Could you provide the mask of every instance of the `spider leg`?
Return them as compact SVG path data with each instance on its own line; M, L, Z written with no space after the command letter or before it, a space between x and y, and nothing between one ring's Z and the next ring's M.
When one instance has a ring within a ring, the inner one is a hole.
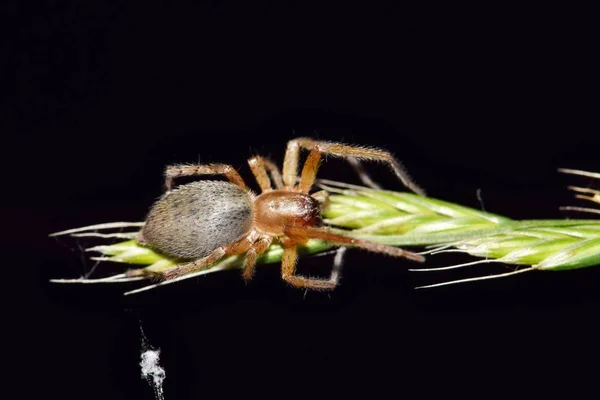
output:
M404 250L400 248L353 238L332 232L328 228L320 227L305 227L299 228L295 227L286 229L286 235L299 238L312 238L325 240L334 243L351 247L356 247L376 253L386 254L395 257L401 257L410 259L418 262L422 262L426 259L419 254Z
M298 172L298 167L300 151L300 144L297 139L295 140L290 140L287 145L286 152L284 157L283 170L283 181L286 188L293 188L296 183Z
M276 188L283 188L283 183L281 173L276 165L269 159L259 156L255 156L248 160L249 165L260 187L263 192L272 189L271 180L272 179ZM270 180L267 174L267 170L272 178Z
M334 259L332 271L330 277L330 281L334 281L337 283L339 280L341 269L343 265L344 256L347 249L346 247L339 247L336 251Z
M337 286L339 275L339 267L334 269L329 279L323 279L307 277L296 274L296 264L298 256L296 244L284 243L284 252L282 262L282 267L281 271L283 279L295 287L316 290L332 290ZM339 259L339 266L341 266L341 256Z
M174 279L192 273L208 268L226 256L238 255L247 251L252 245L252 241L249 234L236 242L228 245L221 246L214 250L207 256L191 262L179 265L176 267L163 272L154 272L148 271L144 268L131 270L126 273L127 277L144 276L154 278L161 281Z
M417 194L424 195L424 191L414 183L402 166L400 162L393 157L389 152L379 149L355 146L339 143L322 141L318 141L308 138L297 138L289 142L287 148L284 162L283 175L284 183L291 188L295 182L298 169L299 153L300 149L303 148L311 151L304 165L301 175L301 181L298 189L307 194L314 183L322 155L330 155L347 159L351 157L357 160L382 161L388 164L395 174L402 182L406 186Z
M255 268L257 258L261 255L268 249L271 244L273 239L269 236L264 235L260 237L255 241L247 252L246 257L244 263L242 277L247 281L251 279L253 275Z
M349 162L356 172L358 174L359 178L364 185L373 189L380 190L382 189L380 185L375 182L367 172L361 162L361 161L354 157L349 156L351 157L347 157L347 161Z
M230 181L244 190L248 190L247 186L242 178L236 170L232 166L224 164L192 164L190 165L176 165L168 166L165 171L165 187L167 191L171 190L175 178L187 176L212 175L223 175Z

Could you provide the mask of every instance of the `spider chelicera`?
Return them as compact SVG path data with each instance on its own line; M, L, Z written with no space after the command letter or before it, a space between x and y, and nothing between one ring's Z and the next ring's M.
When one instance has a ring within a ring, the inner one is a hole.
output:
M419 261L424 261L422 256L399 248L347 237L333 232L321 223L322 197L309 193L315 182L320 162L324 154L344 158L356 165L358 160L386 162L407 187L419 194L424 194L409 178L397 160L388 152L383 150L298 137L288 142L283 165L283 173L267 158L256 156L247 161L261 189L261 195L254 194L234 168L223 164L168 166L165 172L166 193L153 205L137 238L139 242L161 253L182 261L180 265L162 273L149 273L143 269L130 270L128 276L149 276L162 280L169 280L207 268L226 256L245 254L243 277L247 280L252 278L257 258L268 249L273 241L278 241L284 249L281 267L281 277L295 287L320 290L331 290L337 286L338 275L334 274L328 279L306 277L296 273L298 246L313 238L344 246L356 247L377 253ZM216 181L206 180L189 183L172 189L174 178L199 175L224 175L228 181ZM298 178L300 149L307 149L309 153Z

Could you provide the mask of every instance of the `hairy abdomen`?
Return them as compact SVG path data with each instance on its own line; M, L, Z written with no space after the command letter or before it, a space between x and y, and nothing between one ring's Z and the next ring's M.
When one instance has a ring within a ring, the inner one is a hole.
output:
M192 260L204 257L219 246L231 243L248 232L252 225L252 198L249 194L237 186L228 182L220 181L199 181L180 186L171 192L166 194L154 204L150 211L139 238L141 242L163 254L180 259Z

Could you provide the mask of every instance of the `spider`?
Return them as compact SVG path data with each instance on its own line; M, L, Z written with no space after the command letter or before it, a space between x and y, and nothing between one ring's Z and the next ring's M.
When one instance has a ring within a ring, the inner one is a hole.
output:
M308 138L297 138L288 142L282 173L272 161L264 157L255 156L247 160L261 190L259 196L252 192L233 166L222 164L175 165L166 167L165 176L166 193L153 205L137 238L138 242L166 255L185 262L172 269L159 273L152 273L139 269L129 271L128 276L150 276L159 280L171 280L207 268L226 256L245 254L242 276L246 280L252 279L257 259L274 241L278 241L284 249L281 266L281 277L294 287L318 290L331 290L338 284L338 275L333 273L329 279L307 277L296 273L298 246L312 238L321 239L342 246L358 247L370 251L423 262L422 256L399 248L347 237L332 232L321 222L321 209L327 195L325 191L310 194L322 157L326 155L344 158L356 166L360 160L382 161L388 164L400 180L408 187L419 194L424 194L409 178L397 160L388 151L333 142L319 141ZM174 178L200 175L224 175L228 181L201 180L173 188ZM300 149L308 149L309 153L298 178ZM361 180L369 181L363 173Z

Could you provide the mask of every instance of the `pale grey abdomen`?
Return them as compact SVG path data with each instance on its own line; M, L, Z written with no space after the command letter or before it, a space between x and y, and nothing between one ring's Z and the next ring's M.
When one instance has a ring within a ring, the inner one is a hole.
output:
M193 260L204 257L220 246L231 243L245 234L250 230L252 223L252 209L253 201L249 194L234 184L222 181L199 181L180 186L166 194L154 204L148 216L139 238L141 242L166 255L180 259Z

